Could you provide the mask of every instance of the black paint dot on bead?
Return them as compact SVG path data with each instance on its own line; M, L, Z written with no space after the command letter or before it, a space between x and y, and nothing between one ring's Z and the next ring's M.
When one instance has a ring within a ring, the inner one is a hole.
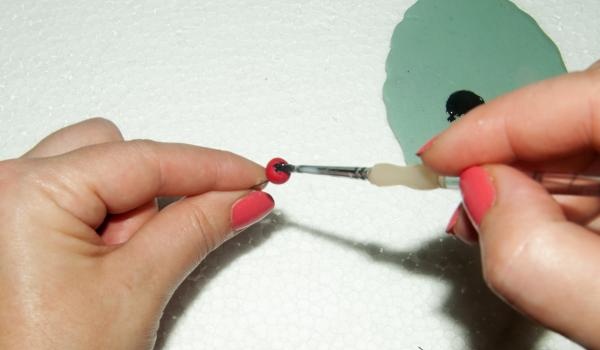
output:
M282 184L288 181L291 175L291 171L285 166L289 165L284 159L280 158L272 158L269 162L265 168L265 173L266 177L271 183L278 184Z
M289 174L290 172L290 170L285 166L288 164L284 163L278 163L274 165L275 170L278 172L284 172Z
M467 90L460 90L451 94L448 98L446 104L446 111L448 115L447 121L452 122L461 116L467 113L472 109L486 102L483 99L483 98L472 92Z

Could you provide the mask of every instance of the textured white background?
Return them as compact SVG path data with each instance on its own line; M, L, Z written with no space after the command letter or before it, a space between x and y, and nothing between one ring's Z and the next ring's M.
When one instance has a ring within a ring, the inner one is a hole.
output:
M400 149L387 125L381 91L385 78L384 65L393 29L413 0L273 1L113 1L100 4L90 1L30 1L2 0L0 6L0 158L16 157L47 133L88 116L104 116L118 123L127 138L144 138L191 143L235 151L262 163L279 154L292 162L367 165L382 161L402 163ZM514 349L578 349L560 336L542 331L509 310L488 293L480 279L477 252L444 237L443 228L459 196L443 191L420 193L401 188L381 189L357 182L297 175L286 186L268 188L277 201L278 212L212 254L181 287L165 313L157 347L167 349ZM515 2L533 16L557 43L570 70L585 68L600 56L600 3L596 0L558 1L520 0Z

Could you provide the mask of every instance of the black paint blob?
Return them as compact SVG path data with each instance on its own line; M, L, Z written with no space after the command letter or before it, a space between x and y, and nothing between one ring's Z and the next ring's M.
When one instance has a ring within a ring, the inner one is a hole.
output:
M275 171L279 172L283 172L289 174L292 172L292 166L286 163L278 163L274 165L274 167Z
M461 90L453 93L448 97L446 104L446 110L449 116L447 119L450 122L452 122L472 109L484 103L485 102L481 97L474 93L470 91L466 90Z

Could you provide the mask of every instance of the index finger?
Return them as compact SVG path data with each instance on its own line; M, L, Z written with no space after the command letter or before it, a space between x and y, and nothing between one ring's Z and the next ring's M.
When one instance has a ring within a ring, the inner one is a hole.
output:
M596 68L581 72L569 74L530 85L500 97L473 110L433 140L430 147L421 154L424 163L442 174L455 175L470 166L489 163L536 162L569 157L582 152L596 151L600 150L600 69Z
M109 143L87 147L56 157L39 160L44 165L44 172L59 186L48 186L55 200L64 208L92 227L102 222L107 211L111 213L122 213L134 209L158 196L190 196L212 191L233 191L247 189L265 182L264 168L249 160L229 152L182 144L173 144L139 140L134 141Z

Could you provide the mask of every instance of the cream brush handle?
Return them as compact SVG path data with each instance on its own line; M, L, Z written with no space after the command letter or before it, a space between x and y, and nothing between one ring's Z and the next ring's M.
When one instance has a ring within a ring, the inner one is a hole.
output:
M400 166L382 163L376 165L369 169L367 179L372 183L379 186L388 186L401 185L417 189L423 190L439 188L458 188L460 178L454 177L440 176L423 165L407 166ZM562 173L528 172L524 172L534 180L541 184L549 193L556 194L586 196L600 196L600 176L584 174Z
M458 182L457 178L441 176L430 169L422 165L402 166L384 163L373 165L368 171L367 180L373 184L379 186L393 186L402 185L416 189L425 190L440 188L457 188Z

